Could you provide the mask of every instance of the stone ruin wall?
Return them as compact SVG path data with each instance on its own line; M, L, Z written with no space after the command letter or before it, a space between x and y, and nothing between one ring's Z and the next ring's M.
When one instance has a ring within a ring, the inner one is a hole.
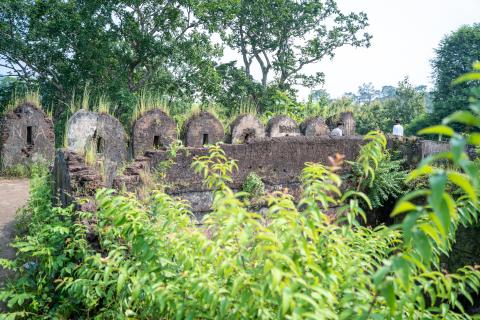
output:
M25 102L19 105L13 110L0 117L0 170L7 169L18 165L27 166L32 163L40 161L47 163L52 163L55 152L54 148L55 142L55 137L52 120L48 118L44 112L32 103Z
M145 184L144 177L150 175L167 160L173 160L173 164L165 173L165 181L168 193L189 201L194 212L203 213L210 209L213 191L206 188L201 177L193 172L191 165L195 157L207 154L208 150L203 144L225 141L231 142L222 144L222 148L228 157L237 161L238 170L233 173L231 189L239 190L250 172L255 172L265 184L268 191L286 189L295 196L300 193L300 176L306 162L320 162L328 165L328 157L337 153L344 154L347 160L355 160L364 138L354 135L354 121L351 114L346 113L339 116L348 129L344 137L330 137L327 123L320 117L308 118L299 127L294 120L286 116L278 116L271 118L266 127L252 115L241 115L231 124L229 133L225 138L223 125L212 115L206 112L202 112L193 116L183 126L181 134L185 147L180 149L174 159L170 159L166 148L173 138L172 125L166 114L150 112L138 119L140 125L134 124L132 131L132 143L139 145L139 140L143 142L133 161L111 180L98 183L98 177L88 170L86 181L96 181L91 183L140 193ZM445 143L430 142L428 151L424 150L425 146L420 139L389 139L389 148L401 151L408 163L415 164L430 152L434 152L435 145L440 145L440 149L444 148ZM79 169L76 161L73 165L64 165L65 161L60 161L53 171L76 170L81 173L85 168ZM74 189L83 181L80 177L73 175L76 179L68 191L74 195L83 193ZM66 152L60 150L57 155L57 159L78 159L80 155L73 153L61 155ZM162 145L155 146L155 135L161 136ZM56 173L57 181L61 181L62 174ZM62 192L62 186L56 191Z
M146 112L138 119L135 122L132 128L131 138L132 154L133 158L142 157L146 150L155 149L162 149L167 147L177 139L177 127L175 122L163 111L159 109L154 109Z
M362 142L362 138L353 136L341 139L328 137L329 130L322 118L318 117L308 119L300 126L292 119L287 116L278 116L271 118L266 127L252 115L239 115L231 125L229 134L225 136L224 129L220 121L208 112L199 112L186 121L180 135L185 147L179 150L172 166L166 173L166 181L169 193L190 200L194 212L204 212L210 209L212 191L206 189L201 178L193 172L191 165L195 156L207 154L208 150L203 145L226 141L232 144L221 144L227 156L237 161L239 169L234 174L231 188L239 190L249 172L255 172L262 178L268 190L287 188L293 193L297 192L300 184L299 177L306 161L327 163L328 156L338 152L346 155L348 159L354 159ZM96 139L100 138L106 144L99 153L103 161L113 162L117 168L126 163L125 149L120 146L127 144L122 139L124 132L120 125L111 116L85 111L79 111L69 120L67 128L68 149L58 151L53 169L54 183L54 190L63 206L81 195L92 196L92 186L98 187L102 186L133 191L142 190L144 182L142 178L154 171L169 157L166 149L176 138L175 122L160 110L151 110L142 115L132 126L131 139L129 149L134 160L119 173L110 170L102 179L101 168L98 164L95 168L81 165L85 149L90 143L97 144Z
M352 136L332 138L325 136L310 137L304 136L294 136L290 137L270 137L243 144L227 144L221 145L227 157L237 161L238 169L233 172L232 181L228 186L235 190L241 190L243 183L250 172L254 172L262 179L267 191L282 190L287 189L289 194L298 197L301 191L301 174L306 162L318 162L326 165L330 164L328 158L338 153L344 155L346 160L355 160L364 141L362 136ZM168 193L186 200L190 203L193 212L200 214L210 211L212 199L212 191L205 186L201 177L193 171L191 166L195 157L207 155L209 149L205 148L186 148L178 151L177 155L173 160L173 164L165 173L165 181ZM124 174L117 177L114 181L114 187L132 192L142 189L143 182L142 177L143 171L161 167L162 162L169 160L167 152L159 150L148 152L129 166ZM428 151L424 149L424 141L414 138L401 140L389 137L387 147L393 152L399 152L405 160L413 168L426 156L444 150L448 143L432 141Z
M347 160L354 160L363 142L363 138L359 136L334 139L327 137L315 137L294 136L290 137L279 137L259 139L251 143L241 144L227 144L221 145L227 157L237 161L238 169L233 172L232 181L229 185L233 190L240 190L246 178L250 172L255 172L264 182L267 191L280 190L287 188L290 194L298 197L300 190L300 176L306 162L320 162L328 165L328 157L339 153L344 154ZM204 148L186 148L178 151L172 165L165 173L165 182L167 186L167 193L189 201L192 207L192 211L200 214L210 210L212 198L212 191L205 186L201 177L193 171L191 166L195 157L206 155L209 149ZM166 151L151 151L128 167L128 173L117 177L114 181L114 188L135 192L140 189L143 183L141 175L144 169L157 168L165 161L169 159Z
M352 113L344 113L335 118L325 120L320 117L309 118L299 125L287 116L278 116L271 118L266 127L252 115L240 115L232 124L226 137L221 122L205 111L191 117L185 124L180 135L185 146L178 151L172 165L165 173L165 180L169 194L188 200L194 212L201 213L210 210L212 191L205 187L201 177L194 173L191 164L196 156L207 155L208 149L203 145L226 141L222 146L228 157L237 161L238 169L233 174L232 190L240 190L249 172L255 172L265 184L267 191L286 189L295 196L300 193L300 178L305 162L319 162L328 165L328 157L339 153L345 155L347 160L354 160L363 142L362 136L355 136ZM111 187L136 192L143 188L145 176L158 169L169 156L166 148L177 138L176 125L170 117L160 110L151 110L142 115L132 126L131 139L128 147L128 138L120 122L110 115L80 110L70 118L67 127L67 149L57 150L52 171L53 189L58 204L67 205L82 197L93 197L96 190L103 187ZM389 148L401 151L408 163L414 164L430 154L445 150L449 144L415 139L389 139ZM345 137L330 137L328 123L344 122ZM92 144L97 156L97 165L89 166L85 164L85 149ZM91 209L91 204L82 204L83 209ZM49 144L53 153L53 139ZM46 127L51 127L51 122L46 121ZM133 159L128 165L128 159Z
M112 185L113 180L116 175L118 170L128 159L127 148L127 136L122 124L117 119L110 115L102 113L81 110L73 114L68 121L66 130L67 142L67 150L83 155L87 152L87 149L91 148L91 152L95 153L99 167L105 177L105 185L109 187Z

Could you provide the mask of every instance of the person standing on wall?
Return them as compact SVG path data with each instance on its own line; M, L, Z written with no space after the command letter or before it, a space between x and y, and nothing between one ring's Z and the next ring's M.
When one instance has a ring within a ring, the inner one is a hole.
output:
M395 121L396 123L393 127L393 135L397 137L403 137L404 131L403 126L401 125L399 120L398 119Z
M342 136L343 134L343 132L341 128L342 124L340 121L339 124L338 122L336 128L334 128L331 132L331 136Z

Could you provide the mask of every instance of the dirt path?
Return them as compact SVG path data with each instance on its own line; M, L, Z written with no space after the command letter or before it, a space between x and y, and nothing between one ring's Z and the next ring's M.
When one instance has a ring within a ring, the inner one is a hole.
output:
M29 189L29 181L26 179L16 180L0 179L0 258L13 258L15 254L14 250L8 246L13 237L15 212L27 202ZM7 274L0 266L0 286L2 288L5 277Z

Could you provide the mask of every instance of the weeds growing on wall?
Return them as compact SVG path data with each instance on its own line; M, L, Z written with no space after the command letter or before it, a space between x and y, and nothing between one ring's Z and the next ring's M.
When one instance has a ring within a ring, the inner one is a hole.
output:
M263 196L265 192L265 185L261 179L255 172L250 172L252 173L249 173L245 180L245 181L242 186L242 191L247 193L251 198Z
M12 111L20 105L24 103L29 103L33 104L39 108L41 109L42 107L40 94L38 90L33 91L31 90L27 90L27 91L20 95L15 92L14 93L12 97L10 102L7 105L4 111L5 113L8 112Z
M168 102L166 98L162 96L157 95L150 92L142 91L137 97L137 101L134 108L132 118L132 123L142 116L146 112L153 109L160 109L166 113L169 114L170 111L168 107Z

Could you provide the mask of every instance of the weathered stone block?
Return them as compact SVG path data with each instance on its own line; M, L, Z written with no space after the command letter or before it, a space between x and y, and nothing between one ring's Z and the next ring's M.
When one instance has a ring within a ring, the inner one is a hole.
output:
M132 149L134 158L141 156L148 150L160 149L167 148L170 144L176 140L177 136L176 124L166 113L158 109L154 109L146 112L138 119L135 122L132 129Z
M303 135L308 136L325 136L329 135L330 131L323 118L321 117L312 117L307 119L300 124L300 130Z
M83 157L75 152L69 150L59 149L56 154L54 165L52 171L52 183L54 203L58 205L65 206L69 205L80 199L87 198L91 198L95 195L96 190L105 186L101 175L96 169L86 165Z
M265 138L265 127L255 116L248 114L243 115L239 115L231 125L231 143L237 144L240 143L244 143L253 141L254 139Z
M301 135L298 125L294 120L287 116L283 115L279 115L270 119L267 125L267 133L269 137L297 136Z
M354 136L356 133L356 124L352 112L344 112L327 119L327 123L330 128L331 129L335 128L337 123L340 122L344 125L342 127L343 135L344 136Z
M234 171L230 185L231 189L241 189L243 183L250 172L255 172L265 184L267 190L289 188L298 193L301 172L307 162L320 162L328 165L328 157L340 153L345 155L347 160L354 160L358 153L360 147L363 143L362 137L353 137L333 139L326 137L312 137L299 136L295 137L286 137L268 138L257 140L247 144L226 144L221 146L228 158L237 160L238 170ZM172 166L165 172L166 176L167 193L178 196L189 201L192 206L193 212L204 212L210 209L211 202L207 201L211 195L211 191L204 183L202 177L194 172L191 165L195 157L208 154L208 148L187 148L179 150ZM137 163L126 168L124 175L116 178L114 184L119 189L123 188L134 193L137 188L141 188L142 183ZM154 169L160 167L163 162L170 158L166 151L158 151L145 152L145 158L141 161L147 161L150 168ZM143 164L141 169L146 168Z
M44 112L31 103L23 103L12 111L5 114L0 120L0 168L8 168L17 165L28 165L33 162L42 161L50 165L53 161L55 152L55 138L52 120L48 119Z
M67 138L68 150L84 155L88 146L93 146L94 152L96 152L97 157L103 164L106 186L111 186L117 170L127 159L127 149L126 134L122 125L117 119L110 115L81 110L72 115L67 124Z
M182 132L182 137L184 141L185 146L190 147L201 147L208 144L214 144L223 141L225 134L223 126L219 120L214 116L207 112L201 112L198 114L194 115L189 119L185 123Z

